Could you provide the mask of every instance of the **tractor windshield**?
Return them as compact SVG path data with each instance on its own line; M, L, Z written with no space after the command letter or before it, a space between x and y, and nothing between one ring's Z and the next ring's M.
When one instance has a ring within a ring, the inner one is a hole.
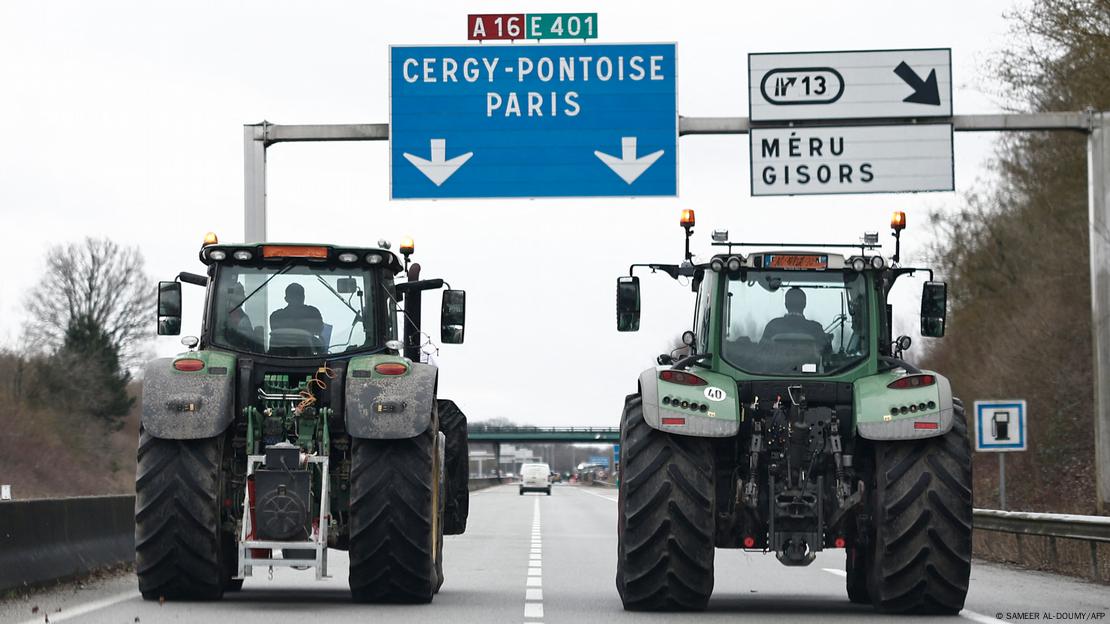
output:
M723 337L722 356L727 362L749 373L772 375L820 375L836 373L857 365L868 356L868 315L866 278L859 272L775 271L749 271L740 278L728 279Z
M283 265L260 267L229 264L221 265L213 300L212 344L239 351L273 355L302 357L340 353L378 346L379 318L386 309L381 300L383 280L379 270L303 263L292 261ZM384 317L380 322L385 333L393 334Z

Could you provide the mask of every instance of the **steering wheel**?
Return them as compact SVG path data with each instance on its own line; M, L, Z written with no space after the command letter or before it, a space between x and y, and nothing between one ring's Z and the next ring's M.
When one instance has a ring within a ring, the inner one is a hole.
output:
M816 338L810 334L798 333L780 333L771 337L771 342L776 345L805 347L811 345L815 347L817 342Z
M320 339L309 331L297 328L276 328L270 330L270 348L301 348L306 347L317 349L322 348L322 343Z

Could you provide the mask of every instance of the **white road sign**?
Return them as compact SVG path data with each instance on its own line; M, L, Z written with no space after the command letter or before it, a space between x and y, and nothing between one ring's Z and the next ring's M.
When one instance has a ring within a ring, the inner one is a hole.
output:
M952 115L951 49L906 50L749 54L749 116L752 122L863 118L914 118Z
M954 190L952 128L950 124L832 127L752 128L750 132L751 192L753 196L889 192L948 191Z
M1025 451L1027 446L1026 405L1025 400L990 400L974 402L974 447L976 451L998 452L1003 451Z

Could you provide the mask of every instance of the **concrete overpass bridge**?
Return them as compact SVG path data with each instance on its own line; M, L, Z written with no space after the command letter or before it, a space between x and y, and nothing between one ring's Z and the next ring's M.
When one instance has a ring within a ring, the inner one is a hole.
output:
M492 444L495 475L501 477L501 447L502 443L515 444L549 444L553 443L608 444L619 445L620 429L615 427L542 427L473 425L468 428L468 439L470 443L483 443ZM616 452L613 459L617 460Z

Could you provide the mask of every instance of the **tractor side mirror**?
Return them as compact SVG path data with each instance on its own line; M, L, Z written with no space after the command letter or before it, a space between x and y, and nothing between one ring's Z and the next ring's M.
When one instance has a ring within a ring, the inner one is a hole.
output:
M945 333L947 302L947 288L945 282L935 282L931 281L924 283L921 300L921 335L928 337L943 337Z
M157 335L179 335L181 330L181 317L182 299L180 282L172 281L161 281L158 286L157 307Z
M466 294L464 290L445 290L442 295L441 314L441 342L445 344L461 344L464 340Z
M640 299L639 278L635 276L623 276L618 278L617 285L617 330L621 332L638 331L640 319Z

